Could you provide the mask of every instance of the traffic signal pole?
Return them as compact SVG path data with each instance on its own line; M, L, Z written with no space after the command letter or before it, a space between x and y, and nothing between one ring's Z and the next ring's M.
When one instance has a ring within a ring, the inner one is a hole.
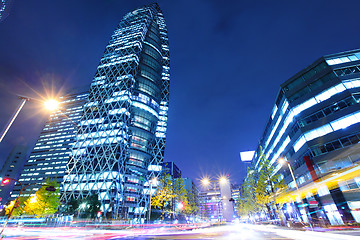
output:
M3 179L0 177L2 181L2 183L6 184L9 183L9 180L12 180L20 184L21 189L16 199L15 200L14 204L9 213L2 229L0 233L0 236L2 240L3 238L3 233L6 227L8 222L12 215L14 209L17 204L22 192L28 187L32 185L36 185L47 186L46 190L49 191L56 191L56 188L53 186L37 183L33 183L29 184L24 187L20 181L16 179L10 178L7 177Z

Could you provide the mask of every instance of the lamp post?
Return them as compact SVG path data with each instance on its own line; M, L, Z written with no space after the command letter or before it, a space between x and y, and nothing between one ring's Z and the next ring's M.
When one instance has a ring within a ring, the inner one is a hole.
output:
M9 220L10 219L14 209L20 197L22 192L28 187L32 185L36 185L47 186L46 189L48 191L56 191L56 189L54 186L37 183L32 183L25 186L23 186L23 185L19 180L7 177L5 178L0 177L2 184L7 184L11 180L16 182L19 183L21 188L19 193L17 197L14 201L14 204L9 213L2 229L0 233L1 240L3 237L3 233Z
M149 204L148 219L148 224L150 223L151 209L151 199L152 189L152 185L157 183L157 179L156 178L152 178L154 179L149 180L150 189L149 196Z
M0 137L0 141L1 143L3 139L10 128L18 115L24 106L26 102L32 100L39 101L41 100L30 98L31 97L19 96L17 97L22 100L19 106L10 120L8 124L7 124ZM59 103L54 99L49 99L43 102L43 103L46 109L53 111L58 108Z
M300 193L297 182L296 181L292 168L289 162L282 158L278 161L282 164L285 164L286 163L289 169L293 180L297 190L298 196L300 199L302 203L303 208L304 208L305 213L306 215L306 210L305 205ZM312 225L310 221L311 220L307 220L309 221L309 224L312 230Z
M21 110L25 104L25 103L31 99L28 98L19 96L19 99L21 99L21 102L19 106L14 114L5 128L0 138L0 142L2 141L9 129L18 115Z
M223 218L228 221L232 220L233 213L233 209L231 209L231 205L226 205L227 200L228 201L230 202L234 200L231 197L231 191L229 183L229 179L223 176L216 180L211 180L207 178L203 178L201 181L202 185L206 187L207 186L208 186L212 183L214 183L214 193L216 192L216 188L215 183L219 183L220 200L218 200L217 205L217 206L219 210L219 217L220 221ZM222 204L222 210L220 206L220 205L220 201ZM229 187L226 186L229 185Z

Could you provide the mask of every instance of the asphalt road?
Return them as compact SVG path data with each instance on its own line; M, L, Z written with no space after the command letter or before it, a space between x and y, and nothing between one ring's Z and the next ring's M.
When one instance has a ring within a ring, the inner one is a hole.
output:
M13 227L6 229L4 239L33 240L45 240L50 239L54 240L63 239L71 240L74 239L97 240L107 239L112 240L122 240L137 239L141 240L164 239L198 239L211 240L215 239L228 240L249 240L276 239L283 240L287 239L292 240L351 240L360 239L360 231L312 232L314 231L301 231L272 226L267 226L243 224L231 225L194 229L190 231L173 228L138 228L123 230L100 230L81 228L68 227L56 228L37 228Z

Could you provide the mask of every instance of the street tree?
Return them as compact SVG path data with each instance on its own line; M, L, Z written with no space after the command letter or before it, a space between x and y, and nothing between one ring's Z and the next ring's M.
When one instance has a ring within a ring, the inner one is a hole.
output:
M276 192L285 188L286 186L284 182L280 177L280 173L274 174L275 166L271 164L269 160L265 156L262 148L260 148L260 157L259 174L257 183L257 187L255 191L256 193L256 201L262 210L267 210L270 215L274 215L274 217L280 216L278 205L276 205L273 198ZM271 214L271 208L276 210L276 214Z
M241 188L241 196L237 205L237 210L240 215L244 215L251 216L255 214L263 211L268 212L270 216L273 215L278 215L281 219L281 214L279 214L279 207L275 204L274 197L276 192L281 190L286 187L283 181L280 177L280 174L275 174L274 172L275 168L265 156L262 148L260 146L260 154L259 165L257 169L252 168L247 170L247 175ZM276 209L276 214L272 214L271 209Z
M183 178L176 178L172 180L174 181L173 182L174 196L172 200L172 205L173 209L171 209L175 212L180 213L184 212L184 213L190 210L189 207L188 196L188 192L185 188Z
M187 197L187 205L186 205L184 210L185 214L190 215L196 215L198 213L199 209L199 199L196 193L188 191L187 194L186 199Z
M26 199L24 209L25 213L29 215L36 215L37 217L41 217L53 214L55 213L60 205L60 203L59 196L60 198L59 189L59 184L54 180L47 178L42 187L38 190L36 192L34 196L31 196ZM54 187L54 191L49 191L49 186L50 186Z
M62 211L65 213L70 214L75 214L78 210L80 204L80 200L77 199L73 197L62 207Z
M14 199L6 208L6 214L9 214L15 203L15 207L12 214L13 216L28 215L34 215L40 217L50 215L56 212L60 204L59 195L59 184L54 180L46 179L41 188L37 190L35 194L27 198L23 197L19 198L16 204ZM49 186L54 187L50 189L53 191L49 191Z
M160 209L162 213L162 218L165 216L163 215L165 211L171 211L172 207L172 200L177 196L174 192L173 184L171 176L169 174L165 174L160 180L158 185L157 188L156 193L151 199L151 206L155 208L156 209Z
M98 194L91 194L91 195L87 197L84 201L85 202L87 207L85 212L86 216L86 217L95 218L100 210L101 204L100 200L99 202Z
M237 213L242 216L250 216L257 212L259 209L258 203L256 201L256 187L255 171L252 169L248 168L247 171L247 175L241 187L241 192L239 200L238 198L238 203L236 204L237 208Z
M23 197L20 197L15 206L15 200L11 201L5 208L5 212L7 216L8 215L13 207L14 207L14 209L12 213L12 216L20 216L25 214L24 208L25 206L25 204L24 204L27 198Z

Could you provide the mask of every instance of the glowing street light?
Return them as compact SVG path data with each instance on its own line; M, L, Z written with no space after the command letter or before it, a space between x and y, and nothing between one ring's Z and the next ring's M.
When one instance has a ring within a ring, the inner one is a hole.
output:
M210 180L207 178L203 178L201 181L201 182L204 186L208 186L210 184Z
M297 182L296 181L292 168L289 162L284 159L285 158L281 158L278 160L281 165L287 164L287 165L289 169L293 180L296 187L298 196L300 199L302 203L303 209L304 207L305 215L307 211L306 210L305 205L300 193ZM309 224L312 230L312 225L309 219ZM300 215L302 215L301 212Z
M223 176L222 176L217 180L211 180L205 177L206 178L201 179L201 184L204 186L208 186L212 183L220 182L218 183L223 184L224 184L228 182L229 179L227 177Z
M44 104L45 108L50 111L53 111L58 109L59 107L59 102L57 100L53 99L49 99L45 101Z
M222 184L226 184L228 181L229 180L225 177L220 177L219 181L221 185Z
M220 198L213 196L212 200L215 202L216 201L218 212L219 221L220 221L224 218L230 221L231 220L233 215L233 211L231 205L229 208L227 205L228 202L232 202L234 201L231 197L231 191L230 187L229 180L226 176L220 176L218 179L214 180L210 180L209 178L205 178L201 179L201 183L204 187L208 187L210 186L207 190L211 190L211 187L210 185L213 184L213 190L215 195L220 194ZM219 193L216 192L219 191ZM220 207L223 206L223 208Z
M32 100L39 101L38 99L34 99L29 97L22 96L18 96L19 99L21 99L21 102L19 106L10 120L8 124L7 124L0 137L0 141L1 143L3 139L13 123L20 112L21 110L24 106L26 102ZM53 111L59 108L59 102L54 99L50 99L45 101L44 102L45 108L49 110L49 111Z

